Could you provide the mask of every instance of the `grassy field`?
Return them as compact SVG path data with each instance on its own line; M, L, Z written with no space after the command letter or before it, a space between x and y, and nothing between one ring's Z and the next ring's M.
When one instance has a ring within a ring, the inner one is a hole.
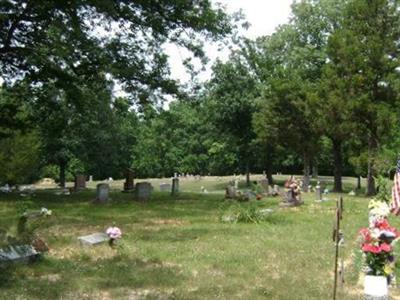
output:
M320 203L314 202L314 194L302 194L306 204L297 208L278 208L279 198L265 198L261 201L238 203L223 200L222 191L230 177L214 178L199 180L181 180L181 187L184 192L172 199L168 193L157 192L158 184L167 180L152 181L157 188L150 202L144 203L133 201L133 196L116 190L111 193L112 203L105 205L93 205L95 191L91 189L68 196L56 196L52 190L38 190L34 197L29 198L14 194L0 195L0 227L9 227L16 224L17 216L22 209L46 207L54 212L37 233L48 242L51 249L41 261L28 266L20 265L0 274L0 299L328 299L332 298L334 247L331 238L337 195L329 194L330 201ZM345 284L339 290L339 299L362 299L362 286L359 282L360 256L356 239L359 228L367 225L367 198L345 196L345 213L343 221L345 240L343 255L345 270ZM78 236L104 230L114 222L123 230L123 240L115 250L105 245L89 248L80 246L77 240ZM244 208L253 206L258 209L269 208L274 210L265 221L258 224L248 223L223 223L220 218L239 207ZM348 177L345 181L348 191L355 184L355 180ZM400 219L392 217L390 221L395 227L400 227ZM397 288L391 288L392 299L396 299L398 293ZM202 185L211 193L205 194L199 193ZM115 181L111 184L117 189L121 184ZM400 253L399 245L395 252ZM324 180L329 184L329 177Z

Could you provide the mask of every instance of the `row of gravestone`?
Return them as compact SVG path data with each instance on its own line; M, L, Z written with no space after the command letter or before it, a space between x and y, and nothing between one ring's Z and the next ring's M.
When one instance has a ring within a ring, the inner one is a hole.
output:
M139 200L145 201L150 199L151 193L154 187L148 182L140 182L136 184L134 190L135 198ZM97 185L96 201L100 203L105 203L110 200L109 196L110 188L109 184L105 183L101 183ZM172 195L175 195L179 193L179 178L172 178L172 186L169 184L164 184L166 183L160 185L160 190L165 192L167 187L171 192Z

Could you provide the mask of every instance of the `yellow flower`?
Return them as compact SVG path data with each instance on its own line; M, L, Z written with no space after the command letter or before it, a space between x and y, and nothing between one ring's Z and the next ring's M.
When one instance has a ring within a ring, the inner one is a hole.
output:
M392 268L391 264L385 264L384 269L384 273L387 275L389 275L393 273L393 266Z

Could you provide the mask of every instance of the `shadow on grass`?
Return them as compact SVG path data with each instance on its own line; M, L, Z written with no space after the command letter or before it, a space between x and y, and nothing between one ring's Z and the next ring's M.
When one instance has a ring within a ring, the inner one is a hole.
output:
M178 265L165 264L159 260L150 260L146 261L138 258L131 258L124 255L118 255L114 257L94 260L85 254L83 254L73 259L54 259L49 258L31 265L17 265L10 268L4 273L0 275L0 286L3 295L10 299L63 299L79 291L86 294L91 291L106 290L111 290L127 288L169 288L177 286L184 278Z

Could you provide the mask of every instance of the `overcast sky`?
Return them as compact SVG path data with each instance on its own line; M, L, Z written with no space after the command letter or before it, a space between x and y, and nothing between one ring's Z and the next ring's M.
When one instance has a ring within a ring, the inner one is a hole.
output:
M253 38L264 35L268 35L274 32L276 27L281 24L287 23L290 15L290 6L293 0L210 0L214 3L220 3L226 6L228 13L232 13L241 9L245 15L247 21L250 22L251 26L244 34L246 37ZM185 59L186 52L183 50L169 44L167 51L170 56L170 61L172 76L184 82L189 79L181 62L184 57ZM209 78L211 74L210 69L211 64L218 57L224 59L229 55L227 50L217 53L217 47L207 45L206 49L207 55L211 60L207 67L207 71L201 75L201 79L205 80Z

